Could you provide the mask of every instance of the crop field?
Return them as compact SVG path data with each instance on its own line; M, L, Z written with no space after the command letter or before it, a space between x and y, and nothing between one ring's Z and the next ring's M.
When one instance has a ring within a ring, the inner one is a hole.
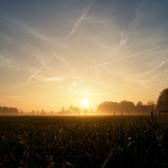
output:
M131 168L132 167L138 168L143 167L168 167L168 121L166 116L157 116L156 118L152 118L149 116L144 116L96 117L35 117L21 116L19 117L0 117L0 167L10 168L15 167L28 167L32 168L36 167L61 168L88 168L127 167Z

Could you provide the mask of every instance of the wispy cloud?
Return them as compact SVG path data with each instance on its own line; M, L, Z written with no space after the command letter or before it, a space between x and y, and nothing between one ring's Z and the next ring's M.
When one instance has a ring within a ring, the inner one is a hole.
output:
M33 80L32 79L36 77L43 69L48 69L48 67L44 59L43 59L37 55L35 54L32 55L38 60L40 64L40 68L37 68L30 76L27 81L29 82Z
M1 67L6 66L10 68L14 68L13 64L12 63L11 59L9 59L9 58L2 55L0 55L0 66L3 66Z
M58 76L52 76L50 77L38 77L38 80L46 82L50 82L61 81L63 80L63 78Z
M48 70L49 68L48 64L46 63L49 61L45 61L47 60L43 58L43 57L36 54L33 54L34 57L38 60L40 64L42 69L44 69ZM51 59L50 57L49 60Z
M46 59L42 58L42 55L41 57L38 55L33 53L32 55L39 61L40 67L41 68L37 68L30 76L27 81L29 82L34 78L41 72L43 71L41 70L49 70L50 68L49 64L53 59L54 58L56 57L54 56L52 56ZM41 81L50 81L48 79L44 80L44 79ZM52 80L54 80L53 78Z
M82 22L85 18L92 6L95 1L96 0L93 0L87 8L86 7L80 18L77 20L73 26L71 31L69 32L68 37L72 36L78 29L80 26Z
M160 71L152 76L151 76L149 80L153 79L159 76L160 75L165 74L163 73L168 72L168 69L163 69L165 70Z
M7 56L3 55L0 54L0 67L5 67L15 70L19 70L20 69L20 65L19 67L16 62L15 63L14 59Z
M123 48L123 47L127 46L128 40L128 38L130 34L130 32L126 32L122 31L120 35L119 48Z
M111 61L100 64L93 67L92 66L93 69L101 67L112 63L124 60L129 58L134 57L138 55L139 55L152 51L156 50L162 47L163 46L159 46L159 47L152 48L147 50L136 53L128 56L124 57Z
M31 73L31 75L28 79L27 81L30 82L34 77L35 79L36 75L42 71L42 68L37 69L32 75Z
M149 75L151 79L151 76L151 75L149 74L156 73L153 75L152 76L154 76L159 73L158 72L158 70L160 75L160 71L164 71L162 70L161 70L164 65L168 62L168 58L166 58L166 59L161 62L161 63L156 66L153 66L153 68L151 68L146 72L141 75L144 76L148 76L149 78Z
M39 31L23 23L20 23L19 21L18 25L25 30L25 31L33 36L38 39L44 41L48 43L51 43L52 41L52 39L39 32Z
M68 85L71 87L73 87L78 85L78 83L76 82L72 82L72 83Z

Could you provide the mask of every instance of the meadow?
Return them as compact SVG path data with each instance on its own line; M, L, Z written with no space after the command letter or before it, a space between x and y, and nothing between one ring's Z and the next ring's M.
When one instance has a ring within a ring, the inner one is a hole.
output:
M64 168L91 168L95 167L97 168L120 167L133 167L138 168L143 167L168 167L168 121L166 116L158 116L155 118L151 118L151 116L126 116L86 117L41 117L19 116L17 117L0 117L0 167L10 168L17 167L29 168L44 167L53 168L57 167Z

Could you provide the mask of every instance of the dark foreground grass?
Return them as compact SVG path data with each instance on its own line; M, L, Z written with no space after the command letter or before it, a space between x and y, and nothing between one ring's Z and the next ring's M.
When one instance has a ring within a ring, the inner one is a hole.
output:
M137 168L144 167L168 167L168 124L167 117L158 117L152 121L150 117L132 117L127 117L61 117L0 117L0 167L12 168L13 167L26 167L30 168L39 167L45 167L52 168L56 167L65 168L88 168L123 167L133 167Z

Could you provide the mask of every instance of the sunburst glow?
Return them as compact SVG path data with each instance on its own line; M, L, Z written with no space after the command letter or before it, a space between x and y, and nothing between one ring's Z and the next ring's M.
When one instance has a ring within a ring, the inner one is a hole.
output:
M89 105L89 100L87 98L83 98L85 99L82 99L82 106L84 107L88 107Z

